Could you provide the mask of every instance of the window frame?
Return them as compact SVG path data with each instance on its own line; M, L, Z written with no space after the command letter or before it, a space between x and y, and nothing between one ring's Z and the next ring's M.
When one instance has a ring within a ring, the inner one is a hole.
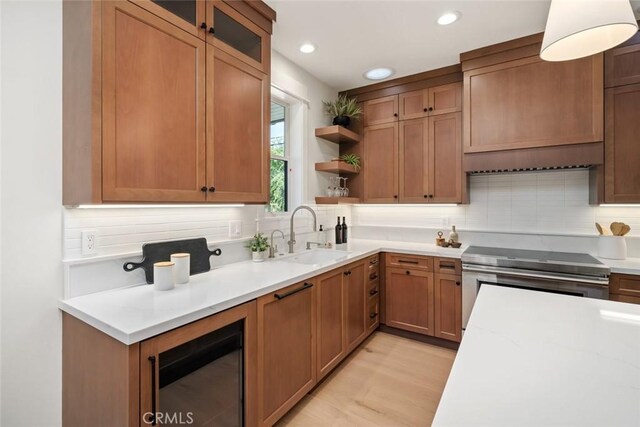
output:
M270 154L270 160L269 164L270 168L270 186L271 184L271 160L279 160L285 162L285 183L284 187L285 197L285 209L282 211L271 211L271 197L269 197L269 202L266 207L266 210L274 215L289 213L290 198L290 189L289 182L291 173L290 162L290 128L291 124L290 119L290 104L280 99L276 100L272 98L269 105L274 104L281 105L284 109L284 127L283 131L284 147L284 155L273 155L271 148L271 134L269 139L270 143L269 156ZM270 119L270 130L273 123Z

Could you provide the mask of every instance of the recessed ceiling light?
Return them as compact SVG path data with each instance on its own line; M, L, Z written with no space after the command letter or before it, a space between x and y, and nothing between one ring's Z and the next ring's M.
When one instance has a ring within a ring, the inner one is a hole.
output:
M395 71L393 69L385 67L381 67L379 68L375 68L368 71L364 73L364 77L370 80L380 80L385 79L393 75Z
M461 13L457 12L447 12L442 15L437 19L437 23L440 25L447 25L451 24L455 22L459 19Z
M302 53L310 53L314 52L316 48L315 45L314 45L310 43L304 43L306 44L302 44L299 49Z

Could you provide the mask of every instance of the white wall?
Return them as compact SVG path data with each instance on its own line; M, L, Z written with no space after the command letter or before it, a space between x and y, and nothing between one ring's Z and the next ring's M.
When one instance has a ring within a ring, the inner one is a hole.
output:
M0 54L0 242L2 242L2 187L1 183L2 173L2 94L2 55ZM0 243L0 414L2 414L2 386L1 388L2 380L2 246ZM2 33L1 29L2 17L2 2L0 2L0 52L2 51ZM0 416L0 426L3 424Z
M470 185L470 205L446 207L408 206L397 205L384 207L360 205L353 208L352 214L354 225L380 226L391 225L397 226L447 229L454 224L460 229L499 232L580 235L593 235L597 233L594 225L596 221L607 225L614 221L623 221L631 226L630 236L640 236L640 206L622 207L590 206L588 202L588 170L564 170L558 171L471 176Z
M62 292L61 171L61 116L62 30L61 3L57 1L3 1L1 21L2 91L2 155L0 168L2 269L1 273L2 381L2 424L8 426L61 425L61 324L57 301Z

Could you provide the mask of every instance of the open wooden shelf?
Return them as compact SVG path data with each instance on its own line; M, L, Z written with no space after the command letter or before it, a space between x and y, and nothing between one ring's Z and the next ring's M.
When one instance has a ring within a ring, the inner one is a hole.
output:
M315 163L315 170L321 172L325 172L345 174L358 174L359 172L355 167L344 162L335 160L335 161Z
M316 204L353 204L360 203L360 198L354 197L315 197Z
M336 125L320 128L315 128L315 136L337 144L343 143L356 142L360 142L360 136L354 132L341 126Z

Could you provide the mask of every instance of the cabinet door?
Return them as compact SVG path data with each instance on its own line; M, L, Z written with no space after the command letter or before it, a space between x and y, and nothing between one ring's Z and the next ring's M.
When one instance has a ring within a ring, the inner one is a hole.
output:
M428 186L430 162L429 161L429 118L401 121L399 125L399 199L400 203L424 203L428 202L429 191Z
M410 269L387 268L385 285L386 299L386 325L430 336L434 336L434 292L433 273Z
M399 95L399 120L405 120L426 117L428 114L428 98L429 90L425 89L421 90L403 93Z
M316 317L315 290L312 281L294 285L264 296L257 299L258 351L258 425L272 425L298 402L316 384L316 352L315 321Z
M429 192L429 201L436 203L462 203L462 181L464 172L462 170L462 122L461 113L451 113L447 114L436 115L429 118L429 135L428 139L429 165L428 172Z
M270 34L237 11L231 6L220 0L206 0L206 6L207 22L211 23L211 27L207 32L207 41L214 46L266 74L270 74Z
M345 268L346 319L346 328L347 352L351 351L359 345L365 337L367 331L365 315L367 309L366 306L367 282L366 271L364 262L359 262L350 265Z
M640 203L640 160L638 138L640 134L640 84L631 85L613 88L606 90L605 145L605 202L610 203Z
M226 202L266 203L268 199L269 177L269 111L270 93L268 76L219 49L215 48L207 50L207 180L209 188L207 200Z
M464 153L470 153L597 142L603 139L603 70L602 53L577 60L558 62L543 61L537 56L470 70L464 73Z
M198 0L128 0L160 17L187 32L204 40L206 35L207 27L205 20L205 2Z
M369 203L396 203L398 199L398 122L366 127L365 126L363 142L364 150L363 163L364 185L364 202Z
M455 112L460 112L462 109L462 83L453 83L451 84L434 87L428 89L428 107L429 115L445 114Z
M205 102L203 89L205 81L205 43L134 4L123 2L103 2L102 112L103 116L103 200L107 202L138 202L205 201L205 194L201 189L205 185Z
M337 269L322 275L316 279L317 289L317 311L318 315L317 334L317 380L321 379L333 369L346 356L346 337L345 314L346 310L345 303L346 298L344 294L343 279L345 273L344 269Z
M630 84L640 83L640 34L636 34L634 37L620 46L610 50L605 53L605 83L606 87L612 87Z
M397 122L398 118L398 96L396 95L365 101L363 110L364 116L364 127L369 126L382 124L386 123Z
M462 307L461 276L441 274L435 274L435 336L441 338L459 342L461 341L462 333Z

